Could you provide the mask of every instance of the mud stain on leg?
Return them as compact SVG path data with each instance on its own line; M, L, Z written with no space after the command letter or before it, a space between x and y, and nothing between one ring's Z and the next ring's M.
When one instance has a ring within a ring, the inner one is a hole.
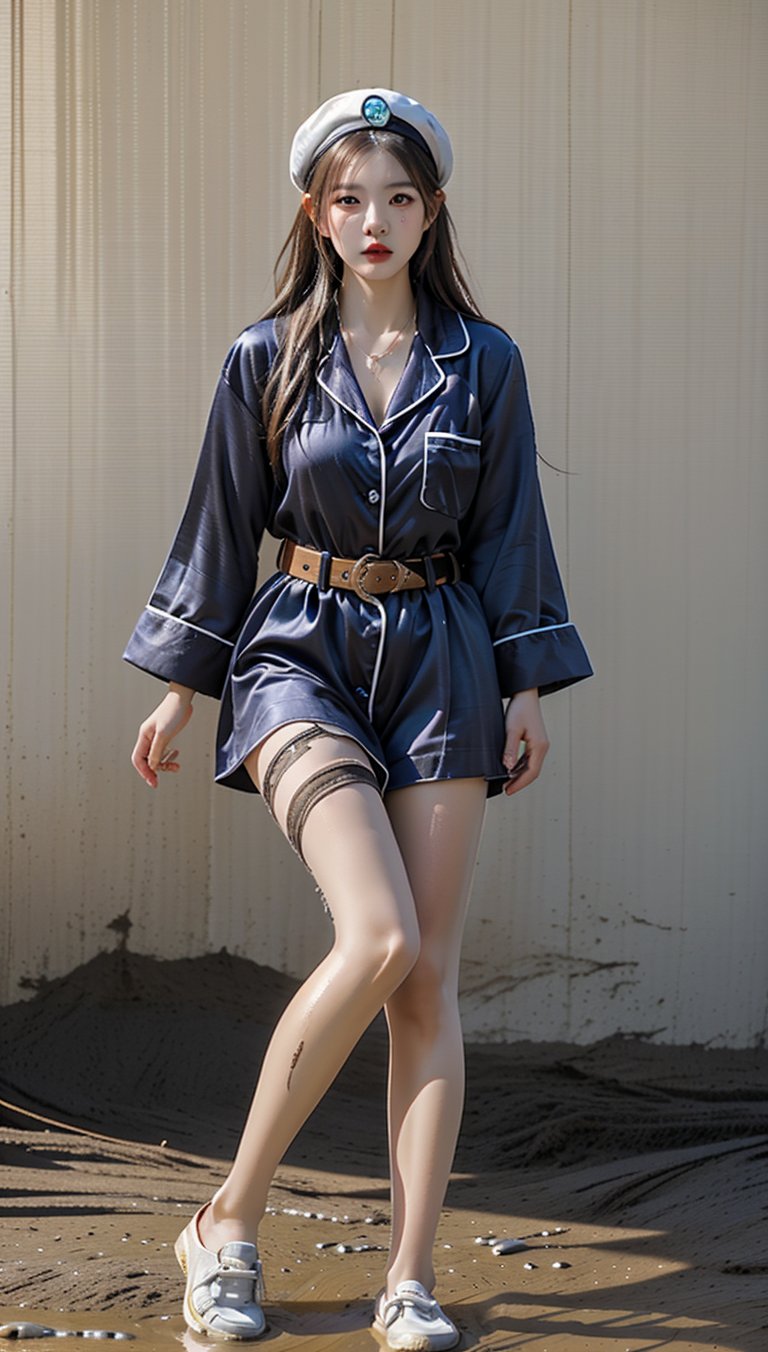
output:
M304 1041L302 1040L294 1053L292 1058L286 1085L287 1090L290 1090L293 1072L298 1062L304 1047Z

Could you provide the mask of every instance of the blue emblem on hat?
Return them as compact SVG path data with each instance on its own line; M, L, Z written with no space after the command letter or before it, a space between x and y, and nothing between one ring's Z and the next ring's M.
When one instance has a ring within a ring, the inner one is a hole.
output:
M385 99L376 95L370 95L364 101L361 108L361 115L372 127L379 128L386 126L391 117L391 111Z

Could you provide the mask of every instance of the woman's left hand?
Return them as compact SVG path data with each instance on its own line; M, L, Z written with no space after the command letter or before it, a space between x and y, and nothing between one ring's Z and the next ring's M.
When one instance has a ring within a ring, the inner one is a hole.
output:
M509 796L528 786L539 776L549 745L541 711L538 690L532 689L517 693L510 701L505 717L506 733L505 747L502 759L511 774L509 779L503 791ZM521 755L520 748L522 742L524 749Z

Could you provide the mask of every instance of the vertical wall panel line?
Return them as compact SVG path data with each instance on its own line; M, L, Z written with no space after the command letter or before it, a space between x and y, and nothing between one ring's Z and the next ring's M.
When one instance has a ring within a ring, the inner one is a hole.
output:
M187 8L186 4L179 5L177 0L178 45L177 50L177 65L179 84L178 113L179 117L179 172L180 176L178 202L179 224L179 291L180 325L185 356L188 350L187 336L189 319L187 283L187 237L185 204L187 199L187 139L186 134L188 97L186 71L186 24Z
M69 758L71 743L69 690L72 670L76 668L71 662L74 516L73 415L73 354L71 338L72 322L75 315L78 279L76 255L76 216L78 197L77 188L80 169L76 103L77 21L81 0L65 0L63 95L64 108L63 191L61 205L57 204L57 220L64 218L63 297L60 332L66 339L66 388L63 394L66 404L66 436L65 440L66 476L64 499L65 516L63 573L63 698L61 704L61 734L65 757Z
M6 665L2 680L4 692L4 718L0 743L4 773L4 809L1 831L5 904L0 909L2 920L2 965L8 972L12 955L12 887L14 875L15 792L13 710L15 568L16 476L14 294L14 212L19 209L21 157L17 149L20 127L19 71L23 41L23 20L21 0L0 0L0 506L4 528L0 542L0 599L3 607L0 616L0 664Z
M318 0L318 21L317 30L318 34L317 49L317 84L316 101L322 100L323 43L324 31L324 17L323 0Z
M572 298L573 215L572 206L573 144L573 0L568 0L567 25L566 155L565 334L565 381L564 448L565 470L570 472L571 416ZM565 947L569 965L573 956L573 935L575 891L574 830L575 797L577 786L574 771L575 754L573 716L573 698L570 690L567 695L567 813L566 836L567 864L567 918ZM569 557L569 482L567 472L564 481L565 542L565 581L570 577ZM573 977L566 980L565 1003L567 1026L572 1026L572 995Z
M162 44L163 56L162 112L163 213L162 218L163 287L163 363L164 385L166 389L170 388L171 372L172 310L171 187L170 181L171 161L170 61L170 0L163 0Z
M197 37L198 43L198 104L197 108L198 130L198 153L199 157L198 174L199 192L197 201L199 242L198 265L199 269L200 331L206 356L209 343L208 312L207 205L206 152L205 141L206 93L206 73L205 50L206 44L204 0L197 0L198 12Z

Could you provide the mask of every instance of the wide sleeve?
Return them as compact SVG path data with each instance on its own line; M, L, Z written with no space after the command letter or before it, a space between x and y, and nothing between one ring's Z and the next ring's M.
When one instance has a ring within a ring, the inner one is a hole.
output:
M523 364L518 347L504 335L493 335L505 344L494 353L494 380L488 380L489 392L481 402L482 429L480 482L462 531L463 575L479 595L491 635L502 696L537 687L540 694L551 693L592 675L592 666L569 612L549 530L537 472L535 437Z
M269 517L275 479L269 467L252 379L254 356L242 334L228 355L216 387L186 508L157 583L123 653L125 660L154 675L218 698L221 694L234 644L256 585L260 542Z

